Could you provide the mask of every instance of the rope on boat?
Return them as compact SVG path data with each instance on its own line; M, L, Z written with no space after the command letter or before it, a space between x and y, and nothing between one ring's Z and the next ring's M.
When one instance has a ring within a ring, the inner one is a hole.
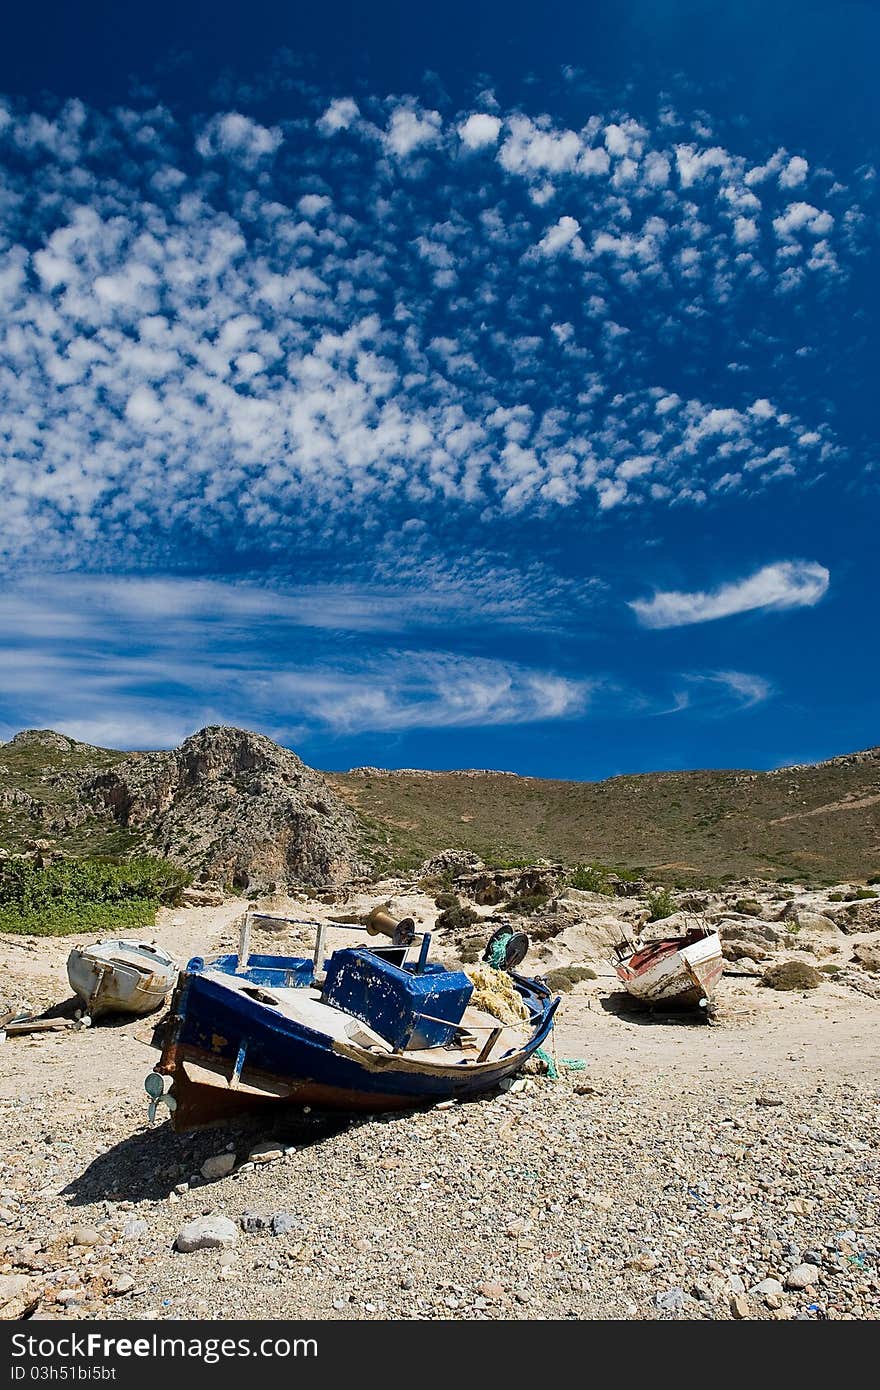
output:
M565 1058L561 1059L555 1058L543 1048L538 1048L533 1055L546 1064L548 1078L556 1081L559 1077L559 1067L569 1071L583 1071L587 1069L587 1061L579 1058Z
M501 970L505 962L508 942L513 934L511 930L505 935L500 935L487 946L484 958L493 969Z

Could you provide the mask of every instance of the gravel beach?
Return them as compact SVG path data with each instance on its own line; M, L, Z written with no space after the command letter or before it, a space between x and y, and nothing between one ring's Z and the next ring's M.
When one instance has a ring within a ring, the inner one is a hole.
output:
M713 1022L632 1012L608 966L596 965L596 975L564 998L557 1030L557 1056L585 1060L584 1070L524 1076L505 1092L412 1114L349 1120L299 1114L177 1137L166 1123L148 1124L143 1080L157 1056L149 1044L154 1018L8 1041L0 1049L0 1295L5 1317L106 1318L870 1319L880 1312L880 1201L878 1183L878 1000L829 976L816 991L783 993L761 988L758 978L724 976ZM5 953L20 994L42 1003L63 995L63 961L74 940L15 940ZM180 957L230 940L240 903L161 915L155 936Z

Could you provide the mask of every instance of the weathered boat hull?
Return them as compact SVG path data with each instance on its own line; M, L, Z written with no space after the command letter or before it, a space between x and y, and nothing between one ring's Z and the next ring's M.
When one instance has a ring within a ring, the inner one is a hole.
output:
M636 952L626 960L615 964L616 973L632 996L652 1005L699 1006L706 1007L711 1002L723 970L721 943L717 933L706 934L693 932L682 938L669 938L654 942Z
M68 981L92 1018L113 1013L141 1015L153 1012L161 1006L174 986L178 972L177 966L167 953L149 943L113 940L71 950L67 963Z
M549 1035L558 1001L540 982L513 977L530 1014L528 1044L485 1061L444 1065L442 1048L434 1061L397 1052L377 1053L354 1042L326 1036L226 987L215 971L205 975L202 961L195 961L181 977L171 1005L169 1034L156 1071L172 1077L173 1128L183 1131L218 1122L245 1111L276 1106L308 1106L326 1111L377 1112L411 1108L446 1099L462 1098L491 1088L516 1071ZM245 975L256 976L257 989L277 983L260 977L270 973L253 959Z

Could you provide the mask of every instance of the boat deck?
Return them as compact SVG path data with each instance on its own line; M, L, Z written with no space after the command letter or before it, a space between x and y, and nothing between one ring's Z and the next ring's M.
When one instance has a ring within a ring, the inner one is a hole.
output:
M321 991L314 987L300 988L257 985L246 977L207 968L203 977L244 995L252 1001L312 1031L343 1043L353 1043L374 1053L392 1054L392 1046L368 1025L321 1001ZM403 1056L415 1061L437 1062L440 1053L445 1065L474 1061L493 1030L500 1027L501 1031L492 1050L492 1058L499 1058L509 1051L525 1047L531 1032L528 1026L503 1026L490 1014L468 1005L461 1020L461 1028L468 1030L460 1035L459 1046L423 1049L405 1049Z

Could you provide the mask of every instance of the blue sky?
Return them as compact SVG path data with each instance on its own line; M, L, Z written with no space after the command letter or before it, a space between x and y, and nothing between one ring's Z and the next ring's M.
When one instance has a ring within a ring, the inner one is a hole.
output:
M0 60L0 564L0 737L36 723L116 747L167 747L206 722L234 722L269 733L318 766L488 766L565 778L694 766L774 766L877 744L877 97L872 67L880 26L873 6L778 3L720 12L711 4L505 6L307 5L39 6L15 15Z

